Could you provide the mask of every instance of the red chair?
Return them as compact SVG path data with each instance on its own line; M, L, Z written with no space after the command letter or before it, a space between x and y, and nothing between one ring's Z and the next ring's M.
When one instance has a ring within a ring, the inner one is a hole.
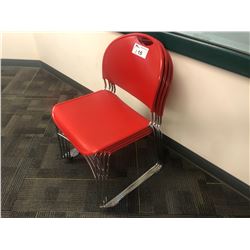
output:
M166 98L173 73L173 65L170 55L159 41L149 35L137 33L130 34L121 36L113 41L107 48L104 55L102 69L105 89L57 104L53 108L52 113L52 117L57 128L57 132L62 158L71 158L75 156L79 153L85 158L89 165L96 180L101 184L101 188L104 188L104 183L108 179L109 169L109 159L111 154L120 149L152 133L154 134L156 150L158 157L157 163L130 185L108 202L107 198L102 195L100 207L105 208L112 207L118 204L120 200L161 169L162 165L161 160L161 142L162 136L160 128ZM122 101L115 93L116 89L116 85L128 92L147 105L151 112L152 116L151 120L146 119Z

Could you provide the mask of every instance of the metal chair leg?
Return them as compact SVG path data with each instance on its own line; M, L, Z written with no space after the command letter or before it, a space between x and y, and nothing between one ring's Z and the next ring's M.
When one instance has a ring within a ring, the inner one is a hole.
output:
M107 182L109 171L109 166L110 154L103 152L104 153L100 153L95 156L97 165L99 166L100 177L99 181L100 195L100 207L107 203L108 197L107 199L108 189L108 180Z
M163 142L162 144L163 138L162 133L160 129L160 126L158 125L151 125L152 131L153 131L154 139L154 143L155 153L157 157L157 162L161 164L162 164L163 160Z
M162 134L160 128L154 126L153 129L155 141L155 149L157 156L157 162L147 171L132 183L117 195L113 198L104 204L99 207L101 208L108 208L116 206L122 199L148 179L153 175L161 170L162 166L162 139Z
M116 206L120 201L121 200L131 192L139 186L153 175L159 171L162 167L163 166L158 163L157 163L152 167L135 181L126 188L112 199L103 205L100 206L100 208L108 208Z
M157 163L155 164L147 171L136 180L127 187L113 198L108 201L107 198L108 183L109 167L110 154L104 152L96 154L92 156L83 156L86 160L91 169L92 172L97 183L98 192L99 197L98 199L100 204L100 208L109 208L114 206L118 204L122 199L148 179L153 175L158 172L159 172L162 167L161 158L162 160L162 134L159 127L153 126L152 127L155 140L155 149L157 156ZM70 144L67 138L57 129L57 134L60 148L61 156L64 160L64 158L70 159L78 155L80 153L74 148L70 150Z
M60 150L62 160L63 159L71 159L79 155L79 153L77 149L73 148L71 148L71 145L69 141L57 127L56 128L57 132L57 136Z

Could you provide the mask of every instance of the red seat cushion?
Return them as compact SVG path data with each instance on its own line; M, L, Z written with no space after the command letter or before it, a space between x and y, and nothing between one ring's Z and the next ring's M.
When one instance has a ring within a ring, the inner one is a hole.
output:
M138 134L142 137L151 132L147 129L150 121L145 118L132 109L122 101L114 94L106 90L102 90L57 104L53 107L52 114L52 118L57 126L81 154L88 155L94 154L98 152L105 151L106 148L113 148L112 145L119 144L119 142L123 144L127 137L131 143L131 136L133 142L133 135L136 135L134 141L139 139Z

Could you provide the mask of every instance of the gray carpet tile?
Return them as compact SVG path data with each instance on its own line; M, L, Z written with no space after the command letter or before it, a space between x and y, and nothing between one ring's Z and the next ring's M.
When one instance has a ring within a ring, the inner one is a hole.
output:
M117 217L144 218L155 217L159 218L188 217L250 217L250 202L233 190L216 179L201 170L171 150L165 148L164 155L164 164L162 170L132 192L115 207L108 209L101 209L97 206L98 194L97 186L90 169L81 155L72 160L64 160L60 159L58 143L53 122L50 115L51 109L55 103L73 98L83 94L66 82L64 82L45 70L40 68L4 66L1 68L2 96L1 101L2 109L1 162L2 167L1 182L1 216L7 218L19 217L46 218L58 218L62 217L71 218L112 218ZM110 159L110 177L107 183L106 192L108 197L111 198L153 165L156 160L152 137L147 137L113 154Z

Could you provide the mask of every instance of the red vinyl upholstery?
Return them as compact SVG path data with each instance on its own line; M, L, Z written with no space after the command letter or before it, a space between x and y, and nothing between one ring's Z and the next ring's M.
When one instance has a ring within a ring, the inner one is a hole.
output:
M101 151L113 152L112 146L116 145L115 150L123 146L122 142L126 139L132 136L132 141L137 140L152 132L148 129L149 121L129 107L114 94L106 90L102 90L97 92L66 101L55 105L52 111L52 116L55 123L58 127L81 154L87 155L91 155Z

